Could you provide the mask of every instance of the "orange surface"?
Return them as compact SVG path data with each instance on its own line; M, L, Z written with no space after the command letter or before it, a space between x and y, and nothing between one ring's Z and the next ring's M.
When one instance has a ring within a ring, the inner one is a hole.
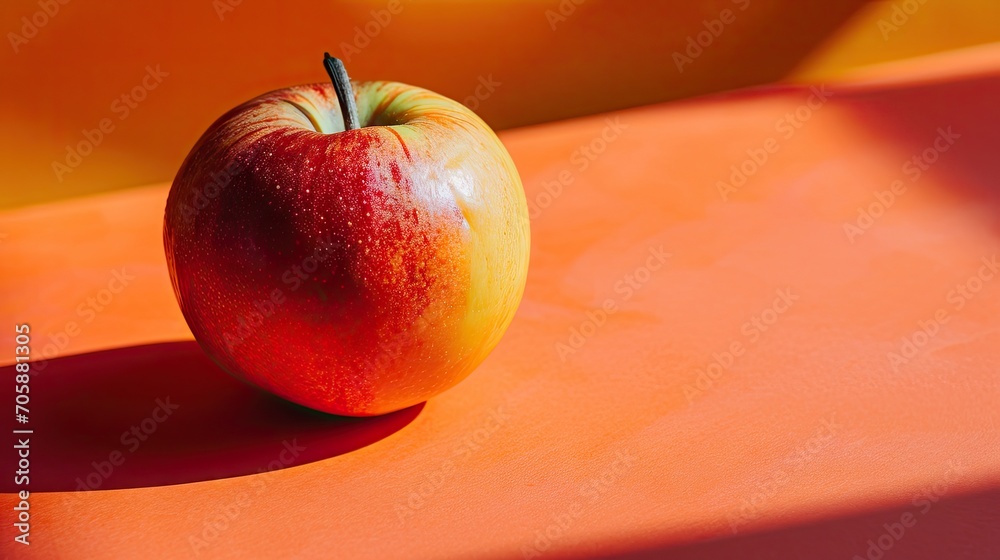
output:
M632 551L638 556L737 558L850 558L865 555L870 541L889 540L892 558L995 558L1000 547L1000 436L998 432L1000 280L982 263L1000 254L997 226L1000 68L996 50L971 52L958 78L932 68L871 84L831 84L826 102L808 88L782 88L655 106L510 131L501 135L522 175L532 213L532 258L524 300L505 338L474 375L366 445L326 459L266 473L218 479L192 461L186 484L76 493L33 493L33 543L26 558L192 557L391 558L523 557L533 546L554 558L594 557ZM122 347L189 338L170 289L159 236L166 184L0 213L4 323L31 322L38 350L71 321L81 323L59 358L49 361L38 382L69 373L118 379L100 402L65 395L37 414L73 413L75 430L116 434L141 417L145 402L116 402L136 384L189 397L164 425L156 457L168 462L200 453L199 424L214 438L235 426L245 434L264 430L219 377L184 345L159 348L174 358L130 371ZM123 268L136 278L88 323L75 310ZM733 193L717 184L769 148L772 152ZM83 437L75 446L80 457L106 458L109 448ZM911 159L937 143L936 161L917 177ZM284 448L276 439L271 448L242 470L266 469ZM860 207L878 214L857 236L844 228L858 221ZM12 527L3 522L1 547L9 553ZM2 341L4 364L12 354L12 333ZM88 356L101 366L90 373L78 366ZM110 414L122 419L118 428L99 422ZM57 434L37 434L40 449ZM197 393L198 374L212 390ZM958 139L938 140L949 127Z

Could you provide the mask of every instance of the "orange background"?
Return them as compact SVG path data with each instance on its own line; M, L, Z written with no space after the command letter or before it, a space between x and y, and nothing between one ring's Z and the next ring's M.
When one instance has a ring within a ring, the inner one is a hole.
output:
M190 540L236 501L236 513L200 553L209 557L521 557L552 524L564 523L541 556L584 559L630 553L635 558L848 558L861 555L906 514L915 519L885 558L995 558L1000 547L1000 438L997 433L1000 290L990 280L958 310L948 295L998 252L997 203L1000 53L994 44L862 67L870 63L987 41L993 4L928 2L892 39L883 42L876 23L893 4L872 3L852 15L808 11L831 32L786 60L763 55L725 75L751 43L792 39L790 8L760 2L762 26L729 34L680 76L665 60L678 42L654 56L638 47L657 37L654 18L593 1L543 42L528 25L499 47L471 32L461 40L489 50L461 49L455 61L414 68L398 56L447 51L455 21L507 7L549 34L542 3L408 7L349 67L358 79L390 76L462 98L463 85L490 71L504 85L478 111L500 128L610 110L614 112L503 131L532 207L532 259L524 302L500 346L468 380L407 415L387 434L338 455L265 474L195 472L185 484L73 493L36 491L32 496L32 548L11 549L12 526L3 523L1 551L35 558L196 557ZM108 393L37 398L67 422L35 437L41 457L58 441L86 463L107 456L103 431L115 438L157 394L185 395L176 419L166 421L150 458L198 464L205 442L229 433L257 434L262 400L236 402L223 374L189 354L190 346L161 346L167 370L129 369L119 350L143 344L190 339L165 273L160 230L168 177L200 131L223 110L266 88L321 78L308 53L331 48L308 32L264 33L289 22L347 30L357 23L261 8L247 1L220 22L207 3L201 30L257 18L240 31L183 31L184 21L111 7L103 17L70 14L99 8L71 3L11 61L14 77L32 85L4 100L4 124L27 132L19 139L4 133L4 169L16 174L3 193L8 206L48 202L0 212L4 322L33 324L36 353L79 316L76 309L123 267L136 277L93 321L85 323L34 383L56 390L60 375L92 376ZM152 52L176 57L176 87L167 81L61 185L45 177L51 153L107 114L107 100L134 85ZM902 167L949 127L962 136L916 181ZM911 360L894 368L888 357L943 308L948 319ZM908 186L863 233L851 239L844 231L898 179ZM772 138L779 145L737 190L723 197L717 186ZM322 445L343 432L318 420L284 422L285 436ZM281 450L234 437L216 451L252 456L249 473L265 467ZM799 80L823 81L832 94L787 137L781 124L816 98ZM701 99L616 109L780 78L791 84ZM601 135L611 118L625 128L582 170L572 154ZM743 326L773 307L781 289L799 297L755 338ZM84 88L66 104L51 102L67 74L40 72L43 62L62 64ZM662 246L671 256L626 297L619 282L642 276L651 251ZM593 64L627 82L628 96L608 94L593 76ZM563 78L551 78L527 45L549 44ZM623 41L594 41L594 31L573 31L575 22L608 30L614 12ZM99 53L135 62L135 72L79 62ZM217 80L220 69L268 68L257 81ZM145 51L107 38L112 31L150 39ZM492 14L481 19L494 40L511 29ZM258 52L299 43L300 66L289 51L270 59ZM570 354L562 346L589 323L596 326ZM511 79L488 67L489 51L507 63ZM717 379L697 381L716 360L728 365ZM422 39L402 22L425 12ZM363 24L371 5L343 5ZM500 411L506 419L485 438L481 429ZM618 310L600 320L597 311L610 298ZM88 355L101 357L101 369L81 367ZM736 342L743 350L730 361L724 355ZM57 29L83 39L76 49ZM50 54L27 63L31 48ZM573 180L552 191L563 171ZM283 46L264 45L248 29ZM723 3L703 2L709 15ZM7 383L0 398L14 400Z
M635 0L583 2L553 26L547 13L558 13L561 2L524 0L467 2L457 0L401 1L400 7L365 48L346 57L348 70L356 80L388 79L422 86L461 101L473 96L482 78L501 84L474 108L494 128L501 129L675 99L782 79L826 80L861 65L1000 39L1000 5L991 0L929 1L886 41L877 22L892 17L894 2L752 0L741 13L742 0ZM221 113L261 93L295 84L327 80L320 61L325 50L341 57L343 47L389 3L359 0L291 5L285 2L244 0L229 11L216 8L227 0L188 2L69 2L15 52L8 33L23 33L23 20L40 11L37 0L11 0L0 3L0 21L8 43L0 51L4 87L0 88L0 168L5 173L0 208L169 180L196 139ZM738 15L696 60L679 73L672 57L726 8ZM106 117L117 126L81 164L59 181L51 165L66 159L67 146L78 143ZM148 65L157 66L170 75L122 121L111 109L113 101L140 84Z

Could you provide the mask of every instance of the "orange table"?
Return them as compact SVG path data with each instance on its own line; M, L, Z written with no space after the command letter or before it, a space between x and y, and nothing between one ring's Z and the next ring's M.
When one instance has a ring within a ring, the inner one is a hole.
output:
M0 213L3 323L31 323L35 353L54 353L35 380L31 548L12 548L11 495L3 495L2 552L27 558L342 557L358 558L596 557L631 553L637 558L996 558L1000 552L1000 380L999 202L1000 68L996 49L967 53L872 84L830 84L823 88L774 88L633 110L505 132L502 136L522 175L532 211L532 261L524 300L502 344L468 380L425 405L381 419L347 421L308 414L235 383L207 362L192 344L170 289L159 236L166 184ZM3 444L4 491L10 491L11 447ZM65 492L90 475L101 491ZM3 364L12 363L13 331L3 337ZM134 425L147 437L137 445L125 435ZM10 383L3 383L3 403L14 400Z

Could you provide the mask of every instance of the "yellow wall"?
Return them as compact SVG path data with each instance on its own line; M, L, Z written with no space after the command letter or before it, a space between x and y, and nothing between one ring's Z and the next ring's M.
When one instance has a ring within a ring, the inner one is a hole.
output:
M196 138L223 112L261 93L300 83L326 80L320 60L324 49L343 57L342 44L355 42L356 33L395 5L396 13L346 63L354 80L387 79L419 85L467 103L496 130L666 101L782 80L824 80L867 64L1000 39L1000 3L996 0L927 0L900 30L884 41L877 20L890 17L894 2L771 0L498 0L475 2L451 0L350 0L297 4L276 0L207 0L195 2L86 2L82 0L45 0L43 4L60 6L55 16L39 16L40 0L6 0L0 4L0 28L7 40L0 47L0 171L0 209L171 179ZM57 174L52 164L67 161L67 146L78 144L107 117L115 127L70 173ZM170 73L124 120L111 104L141 82L149 66ZM675 57L727 9L735 19L690 63L679 69ZM25 43L11 44L24 28L23 18L46 20ZM488 91L483 82L499 84Z
M1000 1L994 0L904 0L879 0L871 2L860 10L801 64L789 77L792 81L821 81L841 76L858 67L992 42L1000 40Z

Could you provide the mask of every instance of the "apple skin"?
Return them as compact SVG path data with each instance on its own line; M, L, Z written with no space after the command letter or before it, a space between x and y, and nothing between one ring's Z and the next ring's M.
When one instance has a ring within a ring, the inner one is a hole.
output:
M491 352L511 322L524 290L529 258L529 223L523 187L511 158L492 130L465 106L427 90L393 82L353 83L362 128L346 131L335 91L331 84L304 85L268 93L231 110L212 125L187 156L172 185L165 210L164 245L174 291L190 329L205 351L228 373L296 403L328 413L353 416L379 415L420 403L460 382Z

